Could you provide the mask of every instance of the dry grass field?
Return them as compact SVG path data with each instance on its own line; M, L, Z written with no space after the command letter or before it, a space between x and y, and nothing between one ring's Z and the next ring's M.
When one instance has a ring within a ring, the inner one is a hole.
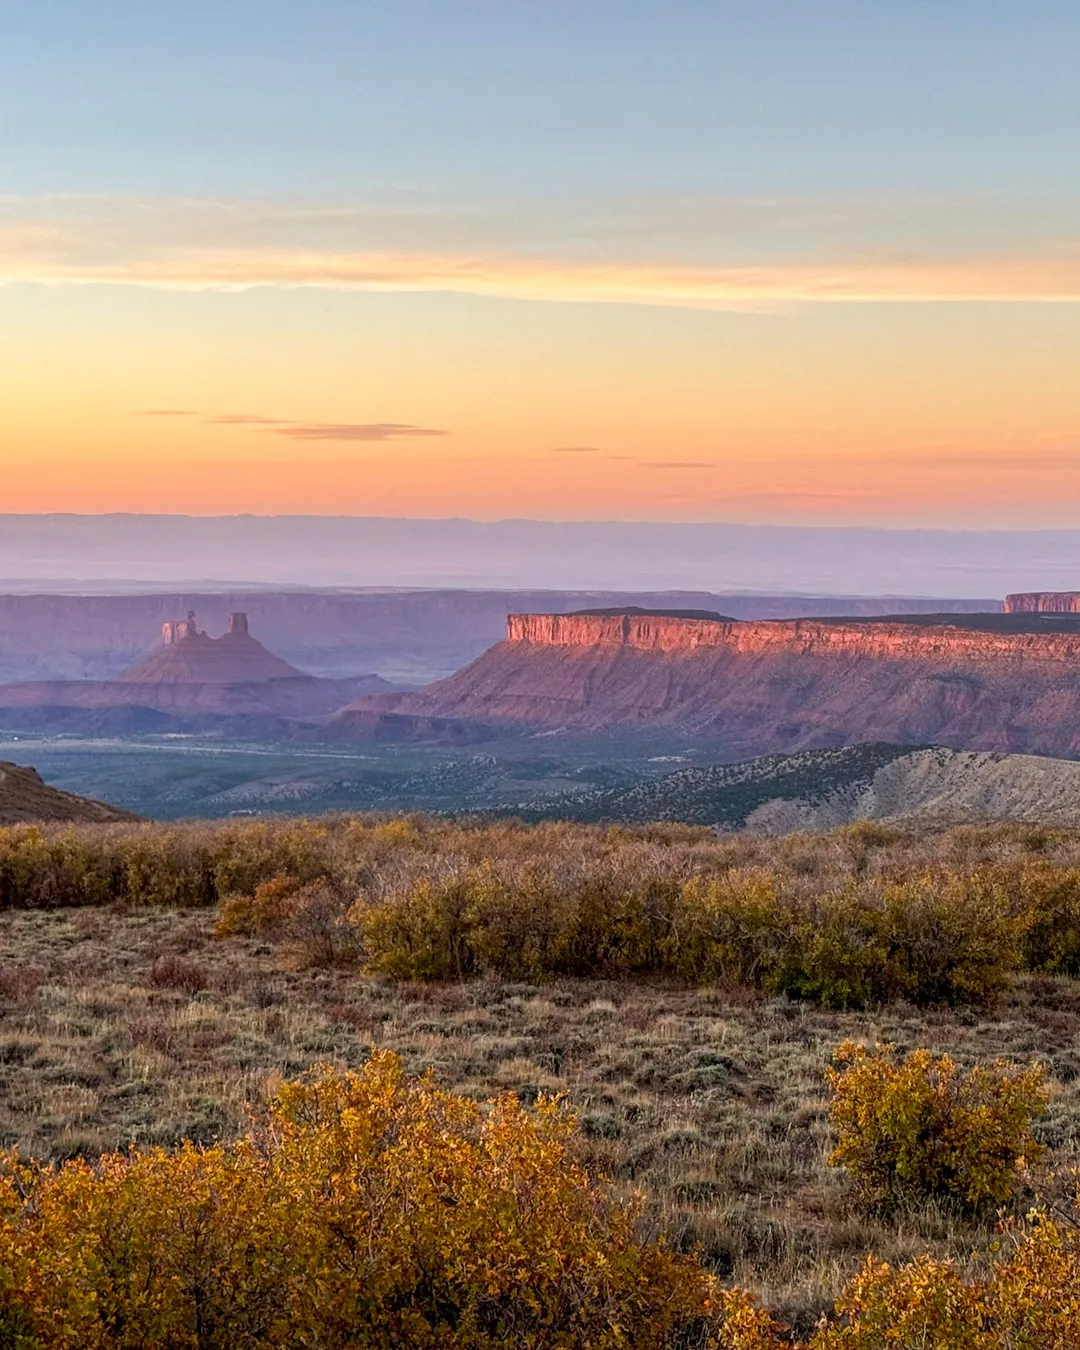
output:
M1024 974L992 1011L891 1005L868 1013L831 1012L746 989L564 979L538 984L496 982L404 983L361 975L354 964L304 967L281 947L248 937L213 937L214 910L84 908L0 912L0 1145L60 1159L128 1145L231 1138L245 1128L247 1104L262 1102L269 1086L320 1061L356 1065L377 1045L397 1050L410 1070L431 1069L441 1084L482 1098L508 1087L528 1099L540 1091L564 1093L579 1114L583 1155L622 1192L640 1187L648 1196L647 1226L668 1231L680 1246L700 1246L706 1263L806 1330L870 1250L891 1261L929 1250L976 1264L992 1238L993 1219L973 1223L931 1207L883 1222L857 1210L845 1177L827 1165L831 1145L822 1072L835 1046L848 1037L951 1052L964 1064L1001 1055L1046 1063L1053 1081L1051 1108L1038 1127L1058 1164L1080 1158L1080 981Z

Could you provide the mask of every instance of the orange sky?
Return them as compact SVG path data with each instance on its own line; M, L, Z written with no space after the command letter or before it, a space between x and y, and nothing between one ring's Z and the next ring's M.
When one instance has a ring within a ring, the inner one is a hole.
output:
M356 513L423 516L705 519L1038 524L1080 519L1080 310L1070 304L1001 301L801 302L750 312L674 306L262 287L235 292L25 282L7 287L0 310L0 510Z
M1038 0L1025 7L952 5L594 0L355 3L187 0L186 4L0 4L0 511L278 512L1027 526L1080 523L1080 154L1076 72L1080 5Z

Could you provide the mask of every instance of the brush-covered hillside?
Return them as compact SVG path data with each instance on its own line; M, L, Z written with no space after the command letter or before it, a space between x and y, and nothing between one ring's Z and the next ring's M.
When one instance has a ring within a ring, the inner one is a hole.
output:
M1080 825L1080 763L1034 756L873 743L835 749L769 756L730 765L687 768L626 787L589 791L524 811L527 818L552 817L582 822L628 822L671 821L773 834L825 829L861 820L885 820L948 824L1003 820L1070 826Z

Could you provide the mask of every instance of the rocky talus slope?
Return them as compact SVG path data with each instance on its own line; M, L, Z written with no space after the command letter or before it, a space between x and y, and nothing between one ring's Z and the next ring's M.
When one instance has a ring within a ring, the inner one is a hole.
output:
M864 819L936 825L1009 820L1055 826L1080 827L1080 763L1033 756L868 744L839 749L770 756L738 764L681 770L628 788L579 794L521 810L526 817L633 823L671 821L770 834L825 830Z
M468 720L535 731L663 728L715 738L732 754L756 755L875 741L1062 755L1080 754L1080 630L1048 631L1037 616L996 615L907 619L739 621L644 613L509 616L507 639L451 678L398 697L359 698L353 709Z
M46 784L35 769L0 760L0 826L36 822L58 822L103 823L138 819L130 813L95 800L59 790Z

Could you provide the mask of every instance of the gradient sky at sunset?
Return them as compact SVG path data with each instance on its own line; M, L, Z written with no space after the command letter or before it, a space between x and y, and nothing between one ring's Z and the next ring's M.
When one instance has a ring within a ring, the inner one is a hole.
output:
M0 0L0 511L158 511L1034 526L1080 524L1080 5L906 0L725 3L720 0L184 0Z

